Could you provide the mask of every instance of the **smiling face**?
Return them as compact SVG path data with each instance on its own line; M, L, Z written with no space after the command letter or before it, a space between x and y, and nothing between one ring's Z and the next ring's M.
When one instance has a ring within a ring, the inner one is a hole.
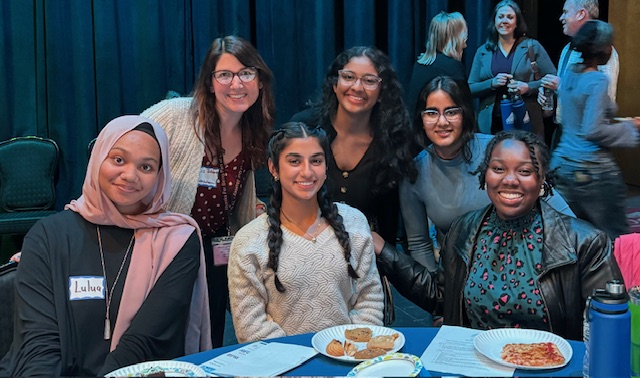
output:
M351 85L345 85L339 79L333 87L334 92L338 101L338 112L344 111L351 114L366 113L370 113L377 102L381 90L382 84L378 85L378 88L371 90L365 89L362 85L362 80L357 80ZM379 75L370 59L365 56L358 56L353 58L341 69L345 71L351 71L356 77L360 78L366 75L370 75L379 76Z
M496 145L491 155L485 178L487 193L496 210L498 217L506 220L519 218L525 215L535 206L544 178L537 175L526 144L520 141L512 140L504 140ZM536 149L536 157L539 161L538 151Z
M210 91L216 96L216 109L218 114L243 113L249 109L258 99L260 90L262 85L258 74L253 81L246 83L241 81L238 75L234 75L231 83L227 85L221 84L214 78L212 73L210 78L211 82L211 86ZM227 53L223 53L220 57L213 72L226 70L236 74L247 67L238 60L234 55Z
M426 100L425 110L437 111L440 115L435 123L428 122L423 118L423 127L426 134L429 139L433 144L436 154L444 159L449 159L455 157L460 151L462 144L463 118L461 114L457 117L451 119L451 115L457 110L462 111L459 107L447 93L440 89L429 94ZM443 114L449 114L450 121Z
M158 177L161 158L160 149L156 140L145 132L134 130L128 132L118 139L99 168L99 184L100 188L122 214L138 214L145 210L146 205L142 200L147 197L154 188Z
M282 190L283 202L292 200L297 201L306 201L310 200L317 201L317 194L324 183L326 179L326 175L327 165L323 148L315 137L293 138L283 150L279 156L277 166L269 159L269 169L273 176L278 175Z
M572 0L567 0L564 5L562 13L559 19L561 21L563 28L563 33L568 36L572 37L576 35L581 26L586 22L586 17L587 13L585 9L578 7Z
M517 19L516 14L513 8L509 6L503 6L498 9L494 21L496 30L500 36L513 36L517 25Z

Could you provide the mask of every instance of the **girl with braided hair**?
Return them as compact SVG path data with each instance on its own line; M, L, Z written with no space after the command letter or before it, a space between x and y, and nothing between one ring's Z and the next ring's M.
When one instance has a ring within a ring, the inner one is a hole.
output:
M379 268L395 274L389 278L400 293L428 311L436 310L443 315L445 324L470 327L475 329L524 328L550 331L563 337L578 340L582 338L582 316L587 298L595 288L603 287L610 279L621 279L621 273L612 253L611 243L605 232L598 230L587 222L558 212L541 199L551 192L553 172L549 171L549 153L545 144L539 136L525 131L501 131L490 141L478 170L480 187L486 190L491 203L482 209L469 212L454 220L444 240L438 272L432 272L409 256L384 249L378 259Z
M318 331L331 326L346 324L382 324L383 294L374 254L373 241L366 217L358 210L347 205L331 201L325 183L327 176L327 157L330 153L329 142L323 128L310 129L302 122L289 122L271 136L268 147L269 169L274 178L274 186L268 211L238 231L231 246L229 262L229 282L231 306L236 335L239 342L244 342Z

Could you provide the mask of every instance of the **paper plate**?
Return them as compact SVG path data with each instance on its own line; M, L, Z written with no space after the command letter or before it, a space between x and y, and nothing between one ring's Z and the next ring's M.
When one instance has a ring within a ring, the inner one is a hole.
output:
M315 334L312 338L312 346L320 353L328 357L342 361L353 362L366 361L366 359L358 359L346 355L337 357L330 355L325 351L327 346L334 338L342 343L345 341L345 336L344 332L346 329L361 328L371 328L373 337L374 336L398 334L398 338L395 340L394 347L387 353L394 353L398 351L404 346L405 338L402 333L391 328L379 326L350 324L351 325L345 325L330 327ZM354 342L358 347L359 351L366 348L366 342Z
M363 362L358 365L348 373L347 377L414 377L419 374L423 367L419 357L410 354L396 353L393 353L377 357Z
M474 346L476 350L488 358L502 365L521 369L534 370L542 370L558 368L565 366L571 360L573 353L571 345L564 339L552 333L538 330L507 328L484 331L478 334L474 339ZM526 366L514 364L502 360L501 355L502 349L506 343L539 343L541 342L551 342L555 343L565 359L563 364L552 366Z
M180 361L149 361L121 368L106 374L105 377L138 377L147 376L153 373L163 372L168 377L204 377L208 375L200 368L192 363Z

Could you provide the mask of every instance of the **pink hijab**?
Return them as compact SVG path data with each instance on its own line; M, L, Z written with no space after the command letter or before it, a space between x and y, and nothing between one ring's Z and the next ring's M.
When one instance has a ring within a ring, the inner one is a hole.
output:
M113 225L123 228L135 230L135 242L128 272L126 278L111 343L111 352L115 349L120 339L158 279L180 250L195 229L201 239L199 228L196 222L189 216L164 210L164 204L169 200L171 184L170 179L169 152L167 136L161 127L153 121L137 115L120 116L108 123L100 133L91 153L81 196L64 207L78 213L89 222L100 225ZM152 126L161 151L162 165L155 188L145 200L149 202L147 209L140 214L132 215L122 215L99 187L99 169L112 147L119 138L142 123L147 123ZM212 348L210 336L210 324L204 255L201 246L200 257L200 265L193 291L185 343L185 353L189 354Z

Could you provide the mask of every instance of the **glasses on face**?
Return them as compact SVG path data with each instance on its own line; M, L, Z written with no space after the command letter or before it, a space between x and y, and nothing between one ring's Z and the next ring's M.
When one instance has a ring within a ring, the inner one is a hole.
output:
M229 85L233 80L234 76L237 76L241 82L246 83L253 81L256 77L258 72L256 68L249 67L239 71L235 73L228 70L221 70L212 72L213 76L217 82L223 85Z
M444 111L444 113L440 113L438 110L432 109L426 109L421 112L421 116L424 124L433 124L437 123L442 114L448 122L456 122L461 120L463 112L461 107L455 107L453 108L449 108Z
M369 90L373 90L377 89L379 85L383 78L370 74L366 74L360 77L357 76L354 72L346 70L339 70L338 75L340 84L347 86L353 86L359 79L363 88Z

